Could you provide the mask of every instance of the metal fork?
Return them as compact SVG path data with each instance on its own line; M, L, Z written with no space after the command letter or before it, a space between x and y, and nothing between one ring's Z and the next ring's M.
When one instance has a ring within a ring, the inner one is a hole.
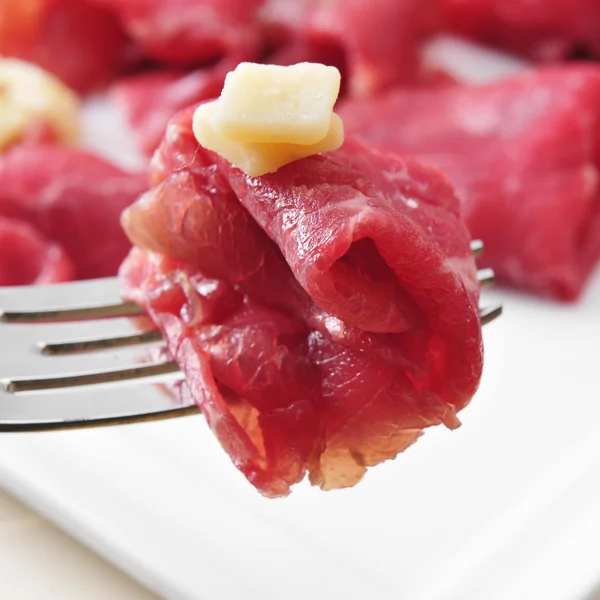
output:
M156 384L184 378L176 362L167 361L148 363L140 351L140 345L162 344L163 340L160 331L138 332L129 318L145 314L143 309L134 303L121 301L117 278L90 281L41 286L0 288L0 338L0 431L29 431L111 425L170 418L199 413L192 401L178 401ZM481 324L488 324L502 313L501 304L480 309ZM493 284L494 275L492 269L483 269L477 272L481 285ZM481 241L473 241L471 248L476 257L484 250Z

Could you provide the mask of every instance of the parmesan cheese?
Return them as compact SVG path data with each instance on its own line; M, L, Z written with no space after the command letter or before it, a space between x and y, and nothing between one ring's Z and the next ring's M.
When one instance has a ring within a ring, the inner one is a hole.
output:
M215 101L201 105L195 112L193 122L194 135L201 145L225 158L252 177L276 171L286 164L314 154L335 150L342 145L344 137L343 122L333 111L340 87L340 75L338 69L314 63L302 63L288 67L242 63L228 75L221 96Z
M282 143L312 145L324 139L329 131L332 111L340 90L340 73L336 68L314 63L300 63L289 67L248 63L241 63L236 69L228 74L216 109L213 114L213 126L225 137L234 141L258 143Z
M0 58L0 150L19 140L34 124L42 124L52 129L58 141L72 142L78 137L78 119L79 103L76 95L55 77L35 65L16 59Z
M305 145L282 143L257 143L232 141L223 136L221 132L214 127L212 118L219 102L215 101L199 106L194 115L193 126L195 137L202 146L218 154L251 176L258 176L275 172L284 165L311 155L334 150L340 147L344 137L342 119L333 112L330 116L330 123L328 131L324 139L312 145Z

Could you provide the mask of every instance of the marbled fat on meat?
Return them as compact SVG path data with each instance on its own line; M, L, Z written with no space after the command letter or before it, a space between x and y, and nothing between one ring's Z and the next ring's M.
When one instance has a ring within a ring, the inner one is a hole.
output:
M478 386L482 365L481 331L477 306L479 290L468 234L460 218L458 202L444 176L413 161L379 153L349 139L339 151L296 161L267 176L250 178L219 157L199 147L191 132L192 109L180 113L170 124L164 140L153 160L153 187L123 214L123 224L135 247L121 268L124 295L142 304L166 336L169 351L186 373L187 387L232 461L265 496L283 496L308 473L313 484L329 489L355 485L369 467L392 458L412 444L426 427L442 423L454 429L459 423L456 413L468 403Z

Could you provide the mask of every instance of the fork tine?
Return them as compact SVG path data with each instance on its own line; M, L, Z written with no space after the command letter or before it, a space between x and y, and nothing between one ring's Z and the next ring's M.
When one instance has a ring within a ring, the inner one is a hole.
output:
M165 420L187 416L197 415L201 411L195 406L183 406L175 408L145 413L139 412L117 416L101 417L94 417L78 420L39 420L35 421L23 420L7 421L0 419L0 432L4 433L17 432L25 432L59 430L87 428L122 425L161 420Z
M503 306L500 304L496 304L480 309L480 321L482 326L486 325L490 323L496 319L502 314L503 310Z
M3 342L10 348L26 339L27 371L23 371L24 363L8 355L3 365L4 373L12 371L16 376L0 379L0 431L27 431L111 425L177 417L199 413L190 398L179 404L161 384L167 379L184 379L177 362L140 363L143 357L129 356L126 349L119 353L118 360L130 362L125 368L114 368L114 357L108 353L94 357L94 362L85 362L86 358L72 355L100 350L133 347L142 344L160 342L163 338L159 331L138 332L130 320L114 318L144 315L143 308L134 303L121 301L118 278L43 286L0 289L0 322L17 324L3 331ZM502 313L502 305L493 305L479 310L481 325L487 325ZM64 341L49 341L36 344L38 328L27 323L43 323L49 339L63 337ZM61 365L64 370L73 369L75 364L81 367L81 372L58 376L51 375L52 365ZM93 385L124 383L133 380L139 380L135 386L129 386L126 394L115 394L113 385ZM480 285L493 283L493 270L482 269L477 273ZM476 258L482 254L483 242L473 239L471 250ZM50 362L40 356L40 352L57 358ZM97 320L89 324L64 322ZM20 376L33 371L39 375L31 377ZM97 319L114 319L102 323ZM84 390L79 386L91 386Z
M146 365L100 371L92 371L85 373L49 377L4 378L2 382L6 392L14 394L22 392L26 392L91 385L126 381L128 380L146 378L178 372L180 367L174 361L163 363L150 363Z
M495 281L495 274L492 268L485 268L481 269L477 272L477 278L480 285L482 287L493 285Z
M138 305L132 302L122 302L114 304L108 304L77 308L70 308L40 311L8 311L0 310L0 322L9 323L20 323L59 322L96 319L122 317L134 316L144 314L144 310Z
M120 290L120 284L117 277L37 286L25 286L0 288L0 322L21 323L59 322L134 316L144 314L142 309L134 303L122 301Z
M471 249L471 251L476 258L480 257L483 253L484 249L484 244L482 240L476 239L477 240L472 240L470 245Z
M158 385L145 381L129 388L126 394L116 394L111 386L85 389L85 393L81 388L61 389L55 392L15 394L0 390L0 432L20 432L106 426L118 425L195 415L200 412L189 398L180 403ZM487 324L499 316L503 310L499 304L480 310L481 324Z
M160 386L147 382L140 382L136 385L128 388L126 394L116 394L112 386L82 389L76 388L48 392L17 395L9 394L0 389L0 432L18 432L105 426L159 420L191 415L200 413L190 398L186 397L184 401L176 400Z
M69 306L82 307L95 305L116 304L123 301L120 294L120 284L117 277L35 286L17 286L0 288L0 307L17 311L64 308Z
M6 391L13 394L17 393L53 389L74 387L131 380L151 377L179 372L179 365L174 361L170 361L116 369L111 369L59 376L47 377L34 377L6 378L1 381ZM50 350L48 353L65 354L129 344L133 339L135 343L142 343L150 341L159 341L163 338L159 330L128 336L52 344L43 344L42 352ZM502 305L493 305L480 310L480 320L482 325L489 324L502 314Z
M42 354L51 356L72 354L111 349L121 348L131 346L160 342L163 338L161 332L157 330L148 331L148 332L110 337L84 339L60 342L40 342L38 346Z

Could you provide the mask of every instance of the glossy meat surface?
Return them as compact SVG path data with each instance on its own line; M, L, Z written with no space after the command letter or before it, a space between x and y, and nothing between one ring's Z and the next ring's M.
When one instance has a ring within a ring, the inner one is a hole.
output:
M454 429L459 423L456 413L468 403L478 386L482 365L481 331L477 311L478 288L468 234L458 214L458 202L444 177L412 160L381 154L349 139L340 151L295 162L266 177L250 178L219 157L197 146L191 131L191 109L173 119L153 162L154 187L123 214L123 226L136 246L120 270L125 295L143 304L167 338L169 351L186 373L187 387L233 462L265 496L281 496L308 473L313 484L329 489L355 485L368 467L395 456L417 440L424 428L442 423Z

